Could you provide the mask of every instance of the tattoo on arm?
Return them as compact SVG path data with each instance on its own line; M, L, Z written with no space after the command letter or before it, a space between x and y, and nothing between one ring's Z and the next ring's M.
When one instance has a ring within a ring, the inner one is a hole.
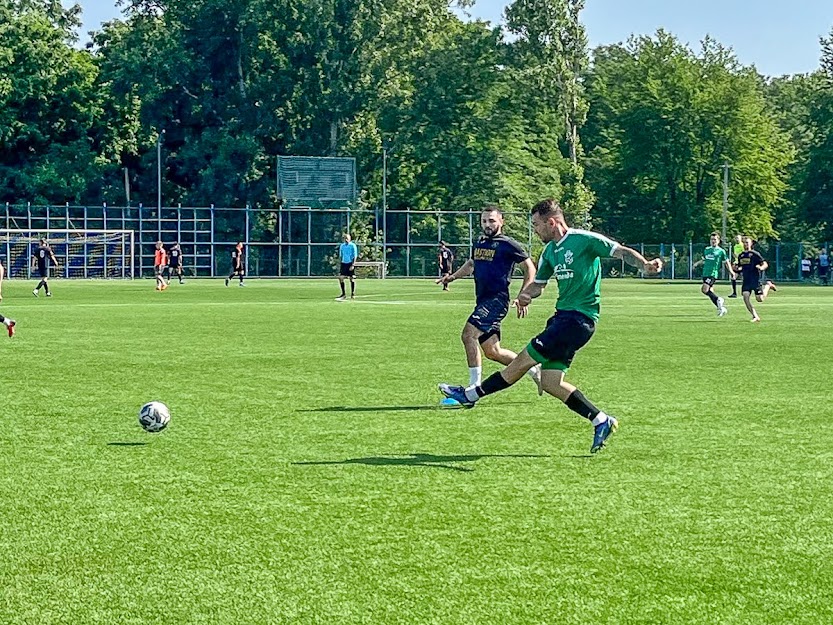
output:
M647 260L637 251L625 246L620 246L614 251L614 256L624 260L629 265L638 269L642 269L647 262Z

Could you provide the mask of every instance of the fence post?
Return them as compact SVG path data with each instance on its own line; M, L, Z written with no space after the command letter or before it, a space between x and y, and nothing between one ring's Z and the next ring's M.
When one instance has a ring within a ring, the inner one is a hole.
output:
M782 275L782 269L780 259L780 243L776 243L776 279L780 279ZM799 265L800 267L800 262Z
M689 252L688 256L689 260L689 280L693 280L693 243L691 240L689 243ZM720 270L723 271L723 268Z
M411 210L410 205L406 211L406 277L410 277L410 236L411 214Z
M671 279L674 280L675 278L675 266L676 258L675 260L676 253L675 244L671 243Z
M640 243L640 252L643 257L644 257L644 243ZM644 272L640 272L640 276L644 279ZM622 269L624 275L624 260L622 263Z
M664 248L664 243L660 243L659 257L664 260L665 255L664 251L665 247ZM665 269L665 265L663 263L663 269L661 274L660 275L661 278L664 278Z
M215 277L215 208L213 202L210 207L210 277Z
M139 232L138 249L138 277L143 278L143 223L142 212L143 204L140 202L137 209Z

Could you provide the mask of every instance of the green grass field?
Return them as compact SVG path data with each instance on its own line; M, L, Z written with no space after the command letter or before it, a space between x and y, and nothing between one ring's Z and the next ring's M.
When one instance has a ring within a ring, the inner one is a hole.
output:
M529 379L469 410L439 410L436 383L468 380L459 332L473 305L472 284L457 282L447 294L428 281L359 281L356 302L335 302L336 281L250 281L247 289L223 287L222 281L193 281L158 294L145 282L53 282L54 298L32 298L33 282L5 282L0 312L18 320L18 336L1 340L3 416L0 449L0 624L355 624L833 623L833 466L830 356L833 351L833 289L784 286L759 308L764 323L751 325L740 300L729 300L730 314L721 320L696 285L606 281L601 321L593 341L579 354L569 377L601 408L620 417L622 427L603 453L590 457L591 427L552 398L538 398ZM554 292L534 303L529 319L505 322L503 345L518 350L541 329L551 310ZM137 408L155 398L170 405L172 424L162 434L146 434L137 426Z

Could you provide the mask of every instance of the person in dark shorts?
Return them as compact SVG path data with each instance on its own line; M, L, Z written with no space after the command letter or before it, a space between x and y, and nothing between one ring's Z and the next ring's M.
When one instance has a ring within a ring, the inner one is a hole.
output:
M829 275L829 258L827 250L823 249L819 255L817 264L818 270L818 275L820 280L825 286L828 285Z
M523 288L532 282L535 272L535 265L520 243L502 233L504 222L503 215L498 207L488 206L481 213L481 223L482 235L474 245L471 257L456 272L440 277L436 283L445 285L459 278L473 274L476 299L475 308L465 324L461 336L468 363L470 384L480 384L482 372L482 360L481 353L491 360L507 365L516 357L516 353L501 346L501 323L510 310L509 285L515 265L521 263L525 274ZM530 369L529 375L540 388L540 368ZM516 306L520 318L526 315L526 306Z
M33 295L39 297L39 292L42 287L45 289L47 297L51 297L52 294L48 284L49 266L50 261L55 266L59 265L51 248L45 239L40 239L38 247L34 251L32 255L32 267L36 267L40 281L37 286L33 291Z
M438 253L438 264L439 274L441 278L451 274L453 271L454 254L444 241L441 241ZM442 291L448 291L449 289L448 284L444 282Z
M168 254L168 275L169 283L173 276L178 277L179 284L183 284L182 251L179 243L177 241L171 248Z
M341 294L336 301L342 301L346 300L344 280L349 278L351 289L351 299L355 299L355 269L354 265L358 256L358 250L356 244L352 242L350 234L346 233L343 236L343 241L339 248L339 258L340 262L339 279Z
M244 281L245 270L244 259L244 252L242 242L238 242L233 249L230 256L232 269L230 274L225 280L225 286L228 287L231 279L237 276L239 280L238 286L242 287L245 286Z
M764 302L770 290L777 291L771 280L767 280L764 272L768 267L768 263L759 252L753 249L753 240L749 237L743 238L744 250L738 257L738 265L742 273L742 295L747 309L752 315L751 322L755 323L760 322L760 318L751 301L751 296L753 292L758 302Z
M601 257L618 258L650 275L662 269L661 259L649 261L633 249L620 245L600 234L568 227L562 209L554 198L537 203L532 210L533 227L545 246L540 259L534 282L522 290L518 297L518 306L527 306L531 300L540 296L549 280L554 277L558 282L558 296L555 313L548 321L545 329L530 341L525 351L519 354L503 371L495 373L480 384L464 388L440 384L440 392L469 408L483 397L508 388L519 380L533 366L542 365L542 387L548 393L595 426L591 454L601 450L610 436L618 428L618 420L595 407L577 388L563 379L577 352L592 338L600 311Z
M717 232L713 232L710 237L710 245L705 248L702 262L703 266L701 292L708 297L718 310L718 316L722 317L728 312L723 298L718 296L714 292L713 287L717 280L721 264L725 266L732 280L735 281L736 275L732 266L728 259L725 251L720 246L720 236Z

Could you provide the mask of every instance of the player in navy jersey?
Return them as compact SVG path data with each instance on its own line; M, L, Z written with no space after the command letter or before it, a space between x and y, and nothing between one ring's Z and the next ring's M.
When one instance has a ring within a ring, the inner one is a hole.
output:
M445 241L441 241L438 253L438 266L440 278L451 274L453 270L454 253L447 245ZM443 290L445 291L449 290L447 282L443 286Z
M37 286L33 291L33 295L38 297L41 286L45 288L47 298L53 296L48 284L49 262L57 266L58 263L52 250L45 239L40 239L39 245L32 254L33 267L36 266L40 280Z
M751 322L755 323L760 322L760 318L751 301L751 296L753 292L758 302L764 302L770 290L777 291L771 280L766 279L765 271L768 267L768 263L759 252L753 249L753 241L749 236L743 239L744 250L738 257L738 265L742 274L742 296L747 309L752 315Z
M168 257L168 276L169 282L174 275L178 278L179 284L183 284L182 261L182 253L180 245L177 241L171 248Z
M238 242L231 253L231 259L232 269L230 275L225 280L225 286L228 287L230 280L236 276L238 276L239 282L238 286L243 287L244 286L244 277L245 271L243 246L242 242Z
M479 384L482 376L482 364L481 351L489 359L507 366L517 354L500 346L502 321L508 313L510 306L509 285L515 264L522 264L525 276L521 290L533 282L536 269L528 254L518 242L502 233L504 221L501 209L489 205L481 213L481 226L483 234L474 245L471 257L455 272L441 277L436 283L445 285L459 278L474 274L476 305L462 331L461 338L465 348L469 371L469 384ZM540 368L532 368L529 374L540 388ZM519 318L526 315L527 307L515 303Z

